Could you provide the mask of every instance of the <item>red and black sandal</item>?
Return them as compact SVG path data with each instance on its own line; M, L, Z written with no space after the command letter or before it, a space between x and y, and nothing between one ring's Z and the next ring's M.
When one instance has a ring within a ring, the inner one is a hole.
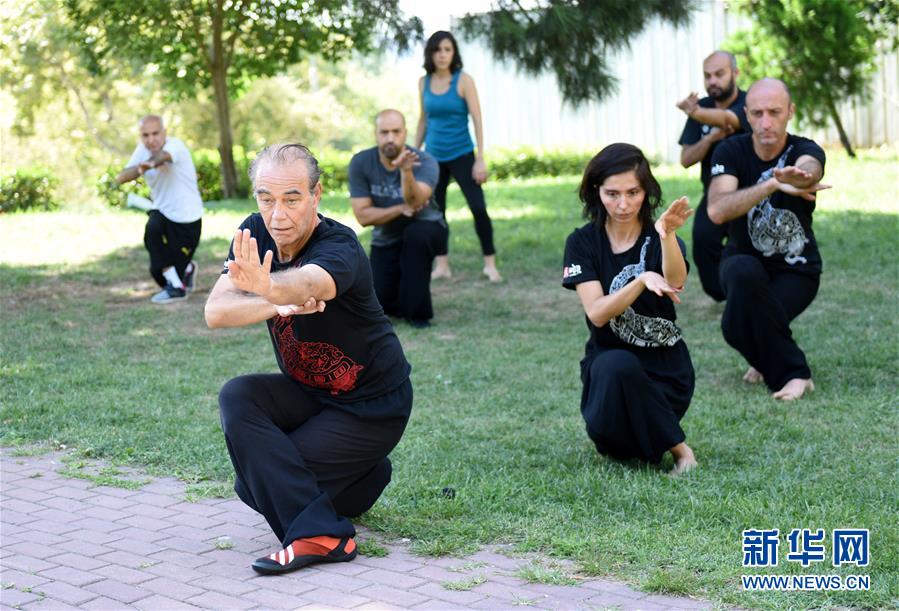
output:
M290 572L312 564L319 563L348 562L357 556L357 547L352 537L337 538L328 536L317 536L297 539L285 548L268 556L256 559L251 566L257 572L263 574L280 574Z

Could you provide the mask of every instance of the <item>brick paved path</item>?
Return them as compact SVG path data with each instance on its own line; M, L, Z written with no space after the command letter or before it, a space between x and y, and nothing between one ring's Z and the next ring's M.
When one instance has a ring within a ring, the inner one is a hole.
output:
M614 581L595 579L568 586L529 583L515 575L520 569L542 562L540 558L509 557L496 546L465 558L434 558L412 555L403 543L382 545L390 552L385 557L360 556L352 562L311 567L280 577L259 577L248 567L251 560L277 548L278 543L262 519L235 498L186 502L184 483L174 479L142 478L149 482L136 490L98 485L88 480L60 476L64 454L58 452L39 456L16 456L10 448L0 448L0 609L314 609L516 609L525 606L554 609L694 609L711 607L707 602L641 593ZM362 530L359 539L374 537Z

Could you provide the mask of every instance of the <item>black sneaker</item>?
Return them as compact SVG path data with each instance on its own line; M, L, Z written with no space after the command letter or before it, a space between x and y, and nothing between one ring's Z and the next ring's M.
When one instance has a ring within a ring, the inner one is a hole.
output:
M188 268L185 271L183 279L183 283L186 291L191 293L195 288L197 267L195 263L191 261Z
M151 297L151 302L158 304L168 304L187 299L187 291L183 288L177 288L168 283L163 289Z

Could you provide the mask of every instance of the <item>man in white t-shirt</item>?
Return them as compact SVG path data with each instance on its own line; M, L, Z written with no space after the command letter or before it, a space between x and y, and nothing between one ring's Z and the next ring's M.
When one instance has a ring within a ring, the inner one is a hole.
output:
M165 304L186 299L188 291L192 290L195 282L196 266L192 259L200 238L203 206L197 183L196 171L190 154L183 142L175 138L167 138L162 118L155 115L147 115L139 121L140 140L126 166L115 179L120 184L144 177L151 190L153 204L145 230L144 242L150 256L150 273L162 289L151 298L152 303Z

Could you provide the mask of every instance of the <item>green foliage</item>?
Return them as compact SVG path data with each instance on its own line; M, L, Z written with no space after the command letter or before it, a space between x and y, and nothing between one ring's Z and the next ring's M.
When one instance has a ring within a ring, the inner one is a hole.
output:
M583 151L563 150L549 150L530 148L520 148L516 149L497 149L490 153L489 161L490 176L498 180L504 180L512 178L529 178L580 175L584 170L587 163L595 153Z
M59 203L56 199L54 193L58 181L50 171L44 168L37 167L17 170L0 180L0 213L31 210L52 210L59 207Z
M874 70L879 40L892 29L895 38L897 0L871 3L867 0L743 0L737 4L738 9L753 19L753 27L732 36L725 46L740 58L740 69L745 85L763 77L781 78L791 88L799 120L815 126L824 126L830 118L838 121L836 104L852 96L868 97L867 84ZM892 14L892 25L887 21Z
M484 37L495 58L517 65L524 72L535 75L551 70L555 75L564 99L573 104L603 99L613 92L617 81L608 60L609 54L628 48L632 38L641 33L652 18L660 18L678 26L688 24L693 6L692 0L557 0L534 3L536 8L524 9L518 0L499 0L494 3L495 9L484 14L466 15L460 22L465 35Z

